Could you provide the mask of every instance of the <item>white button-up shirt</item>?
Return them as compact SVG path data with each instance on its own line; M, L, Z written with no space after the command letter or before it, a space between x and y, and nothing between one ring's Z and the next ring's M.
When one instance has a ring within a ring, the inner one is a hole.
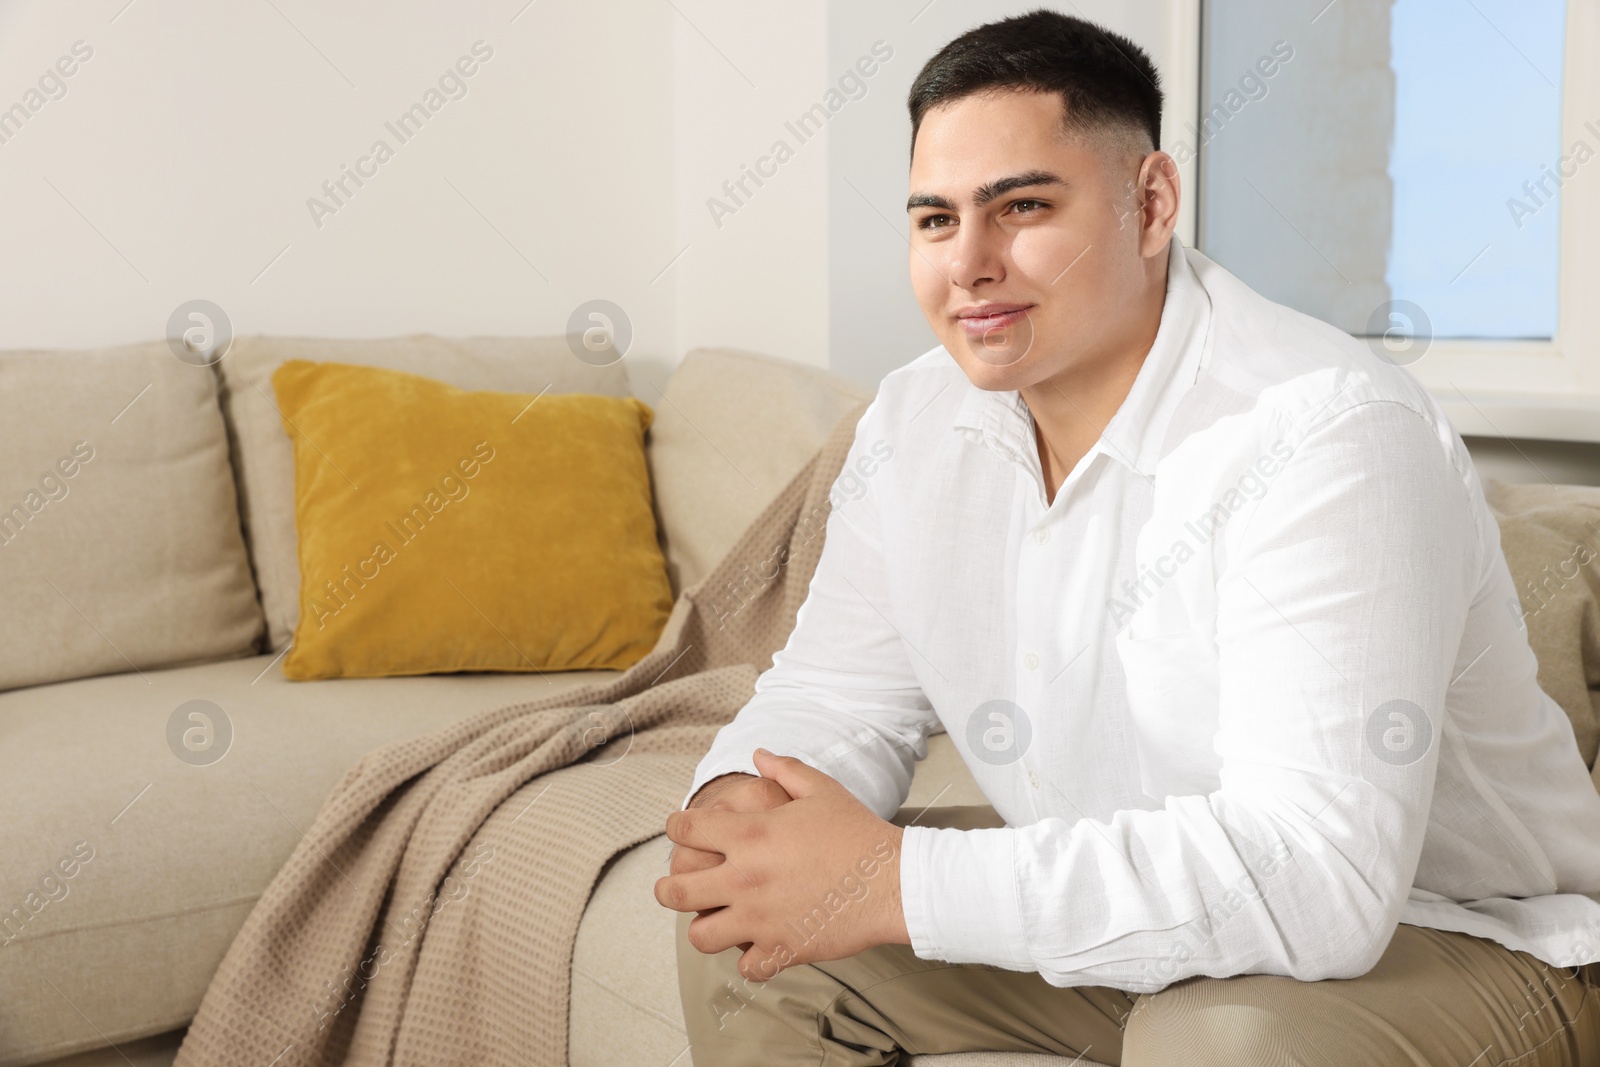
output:
M1437 404L1410 375L1334 328L1264 299L1209 260L1174 241L1160 331L1123 405L1048 505L1029 411L1016 393L977 390L941 346L888 376L862 419L836 490L823 553L788 644L698 766L691 791L727 771L753 772L754 747L796 756L835 777L882 817L900 808L929 733L944 727L1007 827L969 831L909 826L900 862L904 915L917 956L1038 972L1056 986L1100 984L1147 993L1192 975L1281 974L1312 981L1370 970L1400 922L1484 936L1560 967L1600 960L1600 804L1563 711L1541 688L1494 521L1468 453Z

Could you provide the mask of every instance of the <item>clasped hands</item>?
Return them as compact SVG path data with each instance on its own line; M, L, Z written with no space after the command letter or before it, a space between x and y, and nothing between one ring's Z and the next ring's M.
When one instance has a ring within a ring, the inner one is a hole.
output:
M687 809L669 814L665 833L674 844L669 875L655 882L655 899L672 910L699 913L688 927L689 944L703 953L715 953L736 946L744 951L737 968L747 980L765 981L791 965L844 958L880 944L910 944L901 903L899 865L903 829L875 815L837 780L795 758L778 756L758 748L753 759L761 777L739 774L718 777L701 788Z

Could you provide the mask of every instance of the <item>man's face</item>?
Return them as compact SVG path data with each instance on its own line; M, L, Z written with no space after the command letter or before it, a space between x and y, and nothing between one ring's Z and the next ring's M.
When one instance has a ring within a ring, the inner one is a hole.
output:
M1061 133L1062 100L1055 94L1011 91L970 96L927 112L918 131L910 173L910 275L918 301L933 330L976 387L992 390L1023 389L1117 351L1140 329L1150 247L1138 194L1142 154L1112 147L1118 142ZM997 314L974 318L975 307L992 304Z

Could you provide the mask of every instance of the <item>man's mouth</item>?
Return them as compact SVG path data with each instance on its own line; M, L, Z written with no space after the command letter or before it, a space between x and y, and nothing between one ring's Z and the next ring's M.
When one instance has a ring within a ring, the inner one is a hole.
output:
M996 329L1004 330L1022 320L1034 305L1028 304L995 303L966 308L957 313L958 322L968 334L980 336Z

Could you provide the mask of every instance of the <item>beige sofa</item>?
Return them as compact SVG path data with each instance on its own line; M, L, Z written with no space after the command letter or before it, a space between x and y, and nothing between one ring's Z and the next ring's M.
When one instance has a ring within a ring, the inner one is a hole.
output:
M485 709L580 685L594 674L446 676L288 683L276 667L292 629L297 596L289 441L271 401L270 371L285 358L331 359L409 369L467 388L628 394L624 366L577 359L563 338L463 340L416 337L371 341L240 338L219 365L195 368L156 343L101 352L0 353L0 790L0 1065L167 1064L235 932L334 784L364 753ZM675 591L699 579L864 392L857 386L812 369L748 354L704 349L689 354L663 394L642 395L658 416L647 440L662 539ZM654 903L649 888L666 863L661 837L619 856L598 884L579 933L574 962L571 1063L579 1067L632 1063L687 1063L673 961L673 917ZM909 803L983 801L945 737L938 737L917 775ZM946 1066L1067 1062L980 1054L917 1059Z

